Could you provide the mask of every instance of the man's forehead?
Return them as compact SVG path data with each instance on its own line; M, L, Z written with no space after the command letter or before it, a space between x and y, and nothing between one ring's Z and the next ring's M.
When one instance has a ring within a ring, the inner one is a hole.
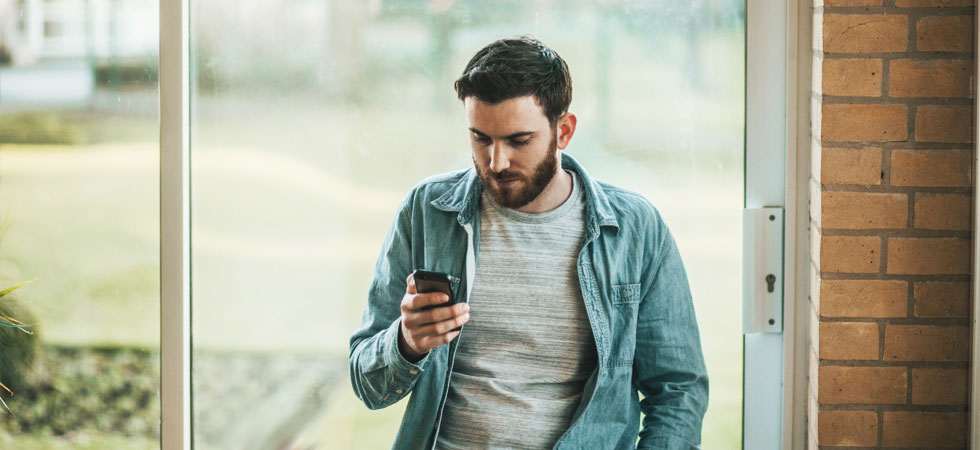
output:
M497 133L510 134L539 128L543 125L548 127L548 121L543 109L533 95L512 98L495 103L484 102L475 97L467 97L464 101L467 116L471 128L475 128L484 134Z

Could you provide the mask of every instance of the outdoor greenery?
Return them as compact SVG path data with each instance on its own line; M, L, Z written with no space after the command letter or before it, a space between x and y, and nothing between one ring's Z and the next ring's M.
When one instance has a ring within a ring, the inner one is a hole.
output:
M66 119L63 114L51 112L31 112L6 116L2 118L0 129L0 142L7 143L52 144L77 145L87 142L83 128L79 124Z
M74 111L38 110L5 114L0 114L0 145L21 144L46 145L81 146L109 142L122 142L136 140L144 140L147 134L154 132L153 124L138 116Z
M44 345L40 350L37 361L15 386L15 395L7 399L12 413L2 417L4 424L0 431L9 440L13 434L27 433L37 436L66 436L81 430L92 430L109 434L153 437L159 434L158 380L159 366L159 354L142 348ZM11 349L5 344L4 353Z

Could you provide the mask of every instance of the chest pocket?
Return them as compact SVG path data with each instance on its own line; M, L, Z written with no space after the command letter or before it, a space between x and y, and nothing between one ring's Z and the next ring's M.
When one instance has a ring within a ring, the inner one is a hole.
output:
M611 322L612 328L611 332L613 339L609 364L613 366L631 366L635 350L635 341L638 306L640 299L640 284L626 284L624 285L612 285L610 298L613 306L611 313Z
M630 304L638 303L640 298L640 284L628 284L624 285L613 285L611 298L613 305Z

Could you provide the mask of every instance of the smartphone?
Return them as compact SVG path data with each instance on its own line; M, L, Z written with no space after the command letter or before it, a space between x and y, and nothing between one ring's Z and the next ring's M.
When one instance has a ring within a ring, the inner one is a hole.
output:
M434 308L450 306L456 303L452 293L450 280L452 279L448 274L437 272L422 270L415 270L413 273L417 291L418 293L441 292L449 295L449 301L441 304L423 307L422 310L426 310ZM452 331L459 331L462 327L458 327Z
M451 278L448 274L437 272L422 270L415 270L413 273L417 291L418 293L441 292L449 295L449 301L443 304L426 306L421 309L425 310L438 307L450 306L455 303L452 293L450 282Z

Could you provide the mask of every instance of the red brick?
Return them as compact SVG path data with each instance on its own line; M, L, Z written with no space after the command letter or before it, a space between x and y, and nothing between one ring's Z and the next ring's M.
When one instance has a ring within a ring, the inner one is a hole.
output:
M822 87L824 95L880 97L882 92L882 59L856 58L854 59L824 59L822 70Z
M877 273L879 269L879 262L881 241L879 237L871 236L822 236L820 240L820 270L827 273Z
M822 226L826 229L907 229L908 211L908 198L906 194L892 193L834 192L825 190L822 194Z
M859 322L821 322L819 332L819 355L821 359L842 360L877 360L879 343L877 323Z
M921 105L916 108L914 135L917 142L966 143L973 142L973 113L972 106L966 105L952 105L948 106L932 105Z
M907 50L908 44L908 17L900 14L825 14L823 24L823 51L831 53L862 53L903 52Z
M967 405L968 387L968 369L922 368L912 368L912 404L929 405Z
M915 97L966 98L970 96L971 78L974 68L969 60L952 60L938 59L920 60L899 59L891 61L888 94L893 97Z
M893 274L909 274L932 275L970 274L971 241L967 239L955 238L888 238L888 256L886 266L886 273Z
M910 447L929 448L965 448L967 444L967 417L966 413L939 412L892 411L885 411L883 415L882 432L882 447Z
M969 52L973 50L973 33L974 19L972 15L963 15L959 16L929 16L923 17L918 21L916 33L916 46L919 51Z
M914 214L914 227L921 229L944 230L968 230L972 228L971 217L971 196L964 194L947 194L917 193L915 197Z
M821 183L829 184L880 185L882 177L881 167L882 159L882 153L880 148L867 147L856 149L824 148L822 152L820 165Z
M906 105L888 104L823 104L821 112L821 140L829 142L843 142L847 141L870 142L906 141L908 137L908 110Z
M902 317L907 316L907 302L908 282L899 280L820 280L820 313L822 317L867 317L871 318Z
M818 438L820 446L873 446L877 445L878 424L877 413L873 411L844 411L827 410L819 412L819 427Z
M972 161L971 150L893 150L891 156L891 184L897 186L944 187L971 187Z
M818 394L819 402L823 404L902 404L906 403L907 384L907 375L905 367L854 367L820 366L818 377L819 389Z
M884 360L889 361L966 361L969 344L969 327L963 326L900 325L887 325L885 332Z
M970 282L916 282L914 286L914 313L916 317L935 318L970 318Z

